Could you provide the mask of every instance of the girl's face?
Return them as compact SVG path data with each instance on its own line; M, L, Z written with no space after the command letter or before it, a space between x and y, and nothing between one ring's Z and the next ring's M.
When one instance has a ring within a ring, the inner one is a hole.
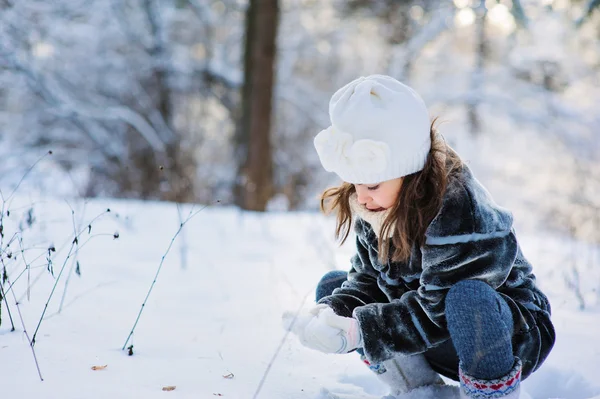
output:
M365 206L368 210L376 212L383 211L392 207L396 203L402 184L403 178L398 178L375 184L355 184L358 201L360 204Z

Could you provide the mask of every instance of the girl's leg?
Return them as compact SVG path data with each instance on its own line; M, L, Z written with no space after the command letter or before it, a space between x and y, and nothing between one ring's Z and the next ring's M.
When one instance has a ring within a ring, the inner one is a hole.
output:
M324 297L331 295L333 291L337 288L341 287L342 283L347 280L347 272L343 271L330 271L323 276L319 282L317 286L316 293L316 300L317 302Z
M512 344L513 324L512 314L508 305L501 295L487 284L476 280L465 280L454 285L449 291L446 297L445 308L447 323L450 336L460 360L460 382L464 392L470 397L501 397L515 392L519 385L521 373L521 363L519 359L514 357Z

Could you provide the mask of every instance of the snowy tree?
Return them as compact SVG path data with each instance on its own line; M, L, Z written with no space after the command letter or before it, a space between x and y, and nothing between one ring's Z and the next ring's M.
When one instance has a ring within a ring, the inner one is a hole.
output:
M208 43L204 33L217 29L219 10L186 2L159 2L152 0L123 2L61 1L43 5L35 1L7 2L2 17L1 45L3 78L14 82L7 87L11 97L20 99L6 128L30 146L55 149L56 160L64 169L83 176L85 195L103 194L189 201L202 195L198 187L198 154L207 145L211 154L220 154L203 134L217 122L231 118L205 118L216 111L226 109L230 96L212 94L224 84L235 85L226 68L215 67L227 42L226 38L218 43ZM203 180L204 186L210 188L214 182ZM19 114L23 116L22 124L15 123Z

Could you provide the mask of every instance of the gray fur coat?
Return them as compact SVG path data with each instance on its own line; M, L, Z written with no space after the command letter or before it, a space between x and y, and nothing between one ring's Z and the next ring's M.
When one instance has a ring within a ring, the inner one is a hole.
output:
M523 360L523 374L527 375L539 367L554 345L555 334L550 318L550 305L545 295L537 288L531 266L521 251L512 225L513 219L511 213L495 204L490 195L465 165L460 175L450 181L441 209L427 229L425 243L421 248L414 247L409 261L381 263L378 259L378 239L370 224L359 218L355 222L357 254L351 259L352 266L346 282L331 295L318 301L332 307L337 314L348 317L354 316L358 320L363 334L365 355L373 362L381 362L390 358L397 352L409 355L424 352L449 339L444 312L445 296L452 284L465 279L476 279L486 282L505 298L511 310L515 324L513 339L514 352Z

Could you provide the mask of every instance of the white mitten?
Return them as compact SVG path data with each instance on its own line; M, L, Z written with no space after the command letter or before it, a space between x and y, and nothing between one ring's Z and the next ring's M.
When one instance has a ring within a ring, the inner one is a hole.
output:
M326 305L318 305L298 315L295 322L289 320L295 316L289 313L284 314L284 325L296 335L304 346L326 353L346 353L362 345L362 339L358 323L355 319L339 316L334 313L333 309Z
M320 311L324 309L330 307L325 304L319 304L307 310L305 309L298 313L288 311L283 313L282 322L284 329L291 331L297 335L303 330L310 321L318 315Z

